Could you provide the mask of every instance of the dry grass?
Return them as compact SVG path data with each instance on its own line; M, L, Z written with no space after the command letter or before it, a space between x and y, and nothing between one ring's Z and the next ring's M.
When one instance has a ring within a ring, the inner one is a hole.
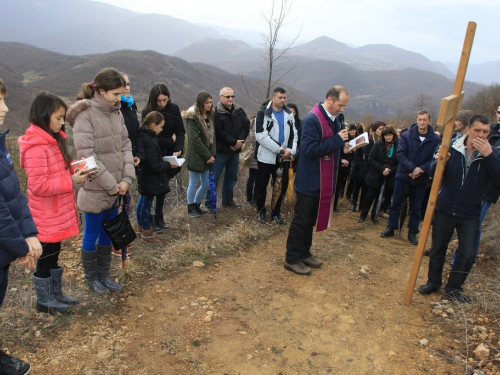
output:
M186 190L188 180L187 171L183 171L170 182L172 190L167 196L164 209L165 221L169 224L170 229L159 232L158 236L163 242L159 245L152 245L138 239L133 243L130 256L127 260L125 271L121 267L121 260L117 257L112 264L112 275L126 287L128 283L137 283L143 280L169 278L192 266L194 261L200 261L209 267L215 265L220 258L247 251L253 245L285 229L276 225L262 225L257 222L255 206L247 206L244 192L248 173L246 168L240 170L240 178L235 190L235 200L242 205L239 209L218 208L217 220L210 213L196 220L187 216ZM65 316L52 316L36 312L34 308L36 297L32 283L31 271L12 263L7 296L0 310L0 349L8 349L19 345L30 351L36 340L30 340L41 332L61 326L81 315L94 314L114 307L117 301L117 295L102 296L88 291L81 267L80 256L81 234L75 238L65 242L60 257L60 263L65 267L64 282L64 293L86 302L75 309L75 313ZM286 217L293 209L284 203L282 211ZM135 185L132 190L135 202L139 199ZM131 211L131 221L135 224L135 210Z

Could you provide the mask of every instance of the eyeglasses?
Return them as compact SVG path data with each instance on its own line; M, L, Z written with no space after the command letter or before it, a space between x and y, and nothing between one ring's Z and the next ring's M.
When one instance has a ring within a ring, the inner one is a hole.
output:
M235 97L235 95L220 95L223 97L227 99L231 99L230 98L234 99Z

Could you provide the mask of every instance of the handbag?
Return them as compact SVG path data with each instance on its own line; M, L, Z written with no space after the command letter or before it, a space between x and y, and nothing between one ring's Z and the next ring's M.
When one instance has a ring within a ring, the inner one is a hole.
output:
M115 249L122 249L128 245L137 238L137 236L129 220L125 207L125 202L123 202L122 211L114 218L110 220L107 220L112 211L121 205L122 195L119 194L112 206L109 210L102 224L105 231L109 237Z
M239 155L240 164L244 166L245 167L249 167L251 163L253 152L248 144L245 141L242 146L241 151Z

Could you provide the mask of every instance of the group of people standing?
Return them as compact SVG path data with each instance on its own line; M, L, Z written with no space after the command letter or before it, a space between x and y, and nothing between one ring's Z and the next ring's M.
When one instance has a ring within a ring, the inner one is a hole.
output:
M153 85L139 123L137 106L131 94L129 76L112 68L100 70L92 82L83 84L75 102L69 108L58 96L45 92L39 93L33 101L30 112L30 126L19 140L21 165L27 174L28 201L21 192L11 156L5 145L6 130L0 133L0 217L3 224L0 241L0 305L6 294L9 264L17 258L35 269L33 276L37 297L36 309L50 313L66 313L80 301L62 294L63 267L57 263L62 241L78 234L77 206L86 216L81 249L82 266L89 289L98 293L120 292L123 288L110 277L112 245L103 227L103 221L116 215L118 210L113 205L117 195L130 195L130 186L137 175L140 198L137 205L137 230L146 242L159 243L153 232L169 228L162 215L165 196L170 190L169 181L180 169L177 163L164 160L165 156L185 156L189 179L187 194L187 212L190 217L199 217L213 209L208 191L210 169L217 185L222 173L222 207L236 208L233 191L238 177L239 155L247 140L255 137L256 172L250 173L247 185L247 204L257 203L257 222L267 223L266 192L270 178L274 186L280 172L284 180L271 207L271 221L281 225L286 225L280 213L281 200L288 184L286 180L290 168L296 169L295 188L297 198L286 245L284 268L300 275L308 275L323 264L310 253L314 227L319 231L328 228L342 190L352 195L354 211L361 188L360 223L364 222L383 184L387 192L385 199L389 211L387 228L380 235L385 238L394 236L403 202L409 196L410 204L409 241L416 245L422 202L433 173L440 140L430 125L430 114L424 110L417 114L417 122L399 138L397 130L378 120L371 125L370 144L352 152L348 141L365 129L345 124L343 112L349 101L349 93L344 86L334 86L326 92L325 101L314 106L310 113L300 122L296 105L286 105L287 91L278 86L250 123L244 110L236 104L233 90L227 86L220 90L218 103L214 106L212 95L204 90L199 93L193 106L181 114L179 107L171 102L170 92L164 84ZM445 292L463 303L469 300L460 291L475 258L475 248L484 211L483 198L489 183L492 189L500 187L500 130L483 116L470 116L463 137L457 137L452 146L436 208L428 283L418 290L423 294L433 293L440 288L446 247L456 227L460 245ZM94 156L98 169L90 173L69 168L72 160L66 145L65 120L72 126L77 160ZM14 371L29 371L29 364L0 352L0 367ZM0 79L0 126L8 110L5 101L7 87ZM353 184L345 188L349 174ZM365 176L362 180L354 176L354 172ZM341 169L352 166L351 174ZM149 214L156 198L154 214ZM75 185L81 185L76 198ZM206 210L200 207L204 198Z

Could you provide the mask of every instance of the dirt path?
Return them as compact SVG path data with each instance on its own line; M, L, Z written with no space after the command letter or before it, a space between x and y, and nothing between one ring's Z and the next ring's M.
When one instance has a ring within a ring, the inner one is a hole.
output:
M405 239L380 239L379 232L385 227L385 219L377 227L371 223L357 224L357 215L347 212L335 215L334 229L315 235L313 252L326 264L308 277L297 276L283 269L284 247L286 231L266 242L241 251L240 255L222 259L213 267L191 268L174 277L159 280L151 279L131 282L117 307L95 315L90 310L69 321L67 326L41 335L37 351L27 357L33 365L33 374L330 374L456 374L464 372L460 365L442 359L439 353L456 338L438 325L427 302L440 300L439 294L428 298L416 295L410 308L401 304L415 249ZM429 349L418 346L420 339L429 339ZM421 274L425 274L427 264L424 260ZM418 283L425 281L421 275Z

